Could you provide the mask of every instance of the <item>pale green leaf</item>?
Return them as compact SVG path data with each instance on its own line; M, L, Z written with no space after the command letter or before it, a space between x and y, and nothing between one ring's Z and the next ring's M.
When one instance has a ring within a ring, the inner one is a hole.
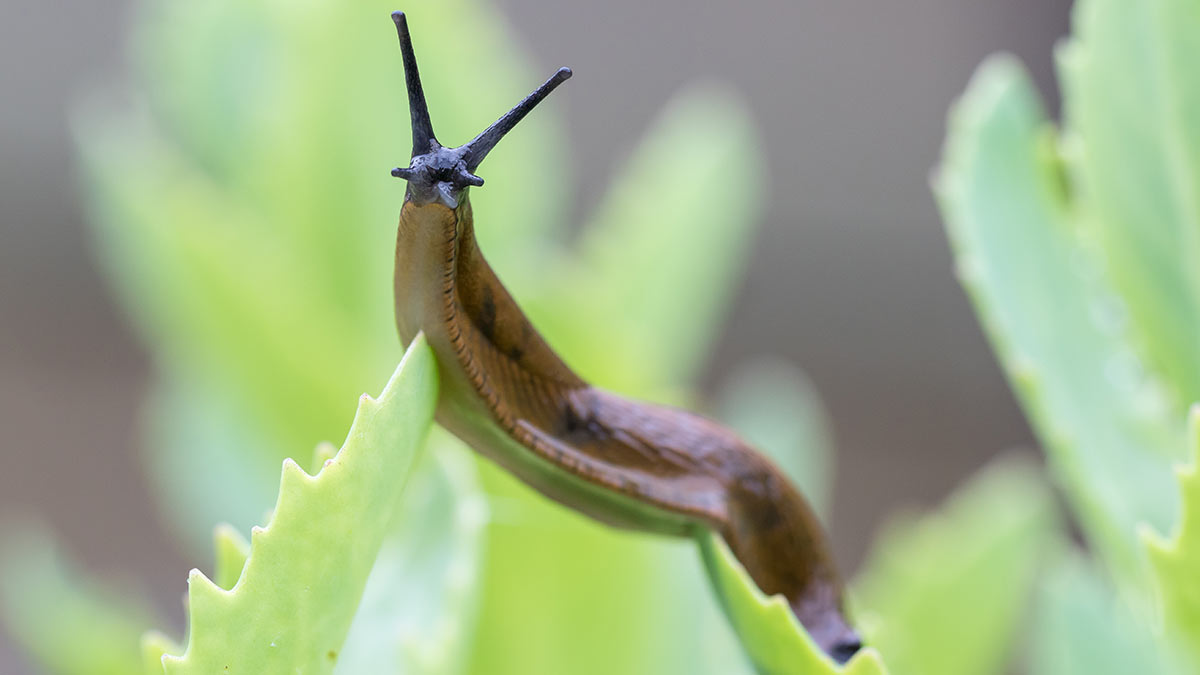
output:
M103 586L73 565L45 531L28 527L4 527L0 556L0 618L12 639L23 648L31 662L50 675L128 675L142 671L142 661L138 646L140 634L153 622L151 614L138 596Z
M875 649L870 647L863 649L843 667L839 667L820 650L799 623L783 598L779 595L767 597L760 591L720 537L712 533L705 533L696 538L714 590L749 658L761 675L835 675L842 672L848 675L885 675L887 671Z
M378 374L400 354L387 312L371 317L350 313L355 304L328 297L332 281L310 270L317 259L300 248L300 236L258 205L232 198L221 184L203 173L148 121L143 126L125 117L122 122L95 126L84 133L91 141L83 150L104 261L148 340L154 345L158 363L169 379L165 393L215 397L225 406L239 411L237 430L247 436L221 439L235 442L223 452L262 455L275 466L292 447L310 447L346 428L356 392L379 386ZM375 275L382 288L374 291L382 307L390 307L386 260ZM391 235L380 233L377 250L387 251ZM192 444L195 450L202 449L211 432ZM328 257L325 266L335 266L336 258ZM202 408L190 414L204 416ZM359 266L367 269L370 257Z
M406 487L391 535L384 542L334 672L347 675L400 673L448 675L461 672L472 637L479 592L479 566L486 561L482 533L488 514L488 505L476 485L474 466L466 449L445 432L433 433L419 465Z
M1192 0L1085 0L1075 6L1072 39L1061 52L1060 67L1064 105L1064 123L1069 132L1072 178L1083 194L1080 205L1085 233L1097 243L1113 285L1126 301L1130 332L1141 352L1183 405L1200 399L1200 350L1196 349L1196 336L1200 334L1200 81L1195 74L1200 58L1200 5Z
M1183 673L1154 635L1154 622L1147 612L1148 607L1133 605L1088 561L1078 554L1064 554L1044 571L1039 581L1031 628L1028 671L1029 675L1129 675L1133 673L1167 675Z
M231 590L240 577L250 550L250 546L241 533L231 526L223 524L214 529L214 543L215 557L213 581L217 586L225 590Z
M184 539L196 555L206 555L211 542L214 523L226 523L238 532L248 532L253 525L262 521L277 495L280 460L272 457L285 452L269 449L277 440L272 436L258 432L252 417L213 387L205 387L193 378L162 377L153 389L144 410L146 447L143 451L143 460L153 476L149 488L159 507L175 525L176 535ZM221 499L213 499L212 494L221 494Z
M997 57L983 64L952 114L946 149L935 187L954 247L959 273L1006 372L1091 543L1116 567L1127 572L1141 571L1144 558L1134 530L1144 520L1163 530L1174 520L1178 498L1171 486L1171 460L1182 446L1182 429L1160 383L1142 369L1125 331L1124 306L1112 292L1090 253L1076 238L1052 132L1028 77L1011 58Z
M1038 564L1056 528L1052 502L1047 489L1033 467L1014 458L996 460L954 493L938 510L924 516L893 522L877 539L869 559L855 584L855 607L865 633L865 641L887 655L889 666L895 675L983 675L1003 673L1027 607Z
M1189 650L1196 663L1200 664L1200 474L1197 470L1197 461L1200 457L1200 406L1191 410L1189 442L1190 464L1177 470L1179 486L1183 504L1181 519L1169 539L1146 529L1143 534L1156 580L1168 634Z
M480 618L467 672L483 675L519 675L562 672L577 675L605 675L611 673L689 673L681 666L698 625L677 620L679 607L687 606L688 599L707 592L703 584L682 582L679 565L694 565L694 557L679 554L677 541L631 533L605 526L535 493L493 464L481 463L480 474L489 493L493 519L486 531L487 564L483 572Z
M141 640L144 674L149 675L162 675L163 671L162 659L164 655L182 653L183 647L174 640L160 631L154 630L144 633Z
M268 526L253 529L249 556L236 586L225 591L196 569L189 576L189 636L184 654L163 656L165 672L211 674L329 673L333 669L381 545L401 501L404 483L432 418L437 392L436 368L431 351L421 338L416 339L378 400L362 395L356 416L341 450L313 477L292 460L285 460L278 501Z

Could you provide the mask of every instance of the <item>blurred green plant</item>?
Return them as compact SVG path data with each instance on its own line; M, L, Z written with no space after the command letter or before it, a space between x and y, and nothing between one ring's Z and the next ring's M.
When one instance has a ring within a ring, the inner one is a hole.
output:
M156 621L139 603L67 569L46 536L6 537L0 567L0 615L39 666L54 673L164 672L208 672L234 658L249 672L456 673L883 673L879 652L867 650L842 670L820 655L778 599L763 598L717 538L701 537L699 565L692 544L612 531L546 501L437 430L417 453L432 393L427 353L415 348L378 403L365 401L340 456L326 443L349 427L357 393L376 390L400 354L391 317L390 253L402 189L385 171L407 155L402 75L386 4L141 0L133 40L133 86L97 96L77 121L80 155L101 261L156 361L155 385L146 410L144 455L166 526L194 555L217 544L212 581L193 571L187 651L159 632L136 637ZM1031 674L1185 672L1200 605L1187 569L1195 547L1192 518L1167 540L1138 530L1165 533L1178 523L1181 500L1171 464L1186 457L1183 408L1200 390L1200 358L1190 352L1200 307L1195 270L1200 165L1199 96L1187 65L1196 61L1200 11L1180 0L1083 0L1075 11L1075 36L1061 52L1065 118L1060 132L1046 120L1029 80L1011 58L986 62L955 111L936 187L964 283L1048 455L1050 468L1095 556L1074 549L1065 536L1047 487L1029 466L1006 459L986 468L936 511L890 524L851 590L858 618L895 675L1005 673L1017 644L1026 643ZM472 193L483 249L533 320L571 364L600 385L642 398L687 402L738 279L764 194L759 145L745 112L730 94L712 86L689 89L670 102L573 242L563 228L570 196L563 138L549 105L488 157L488 188ZM447 0L409 13L433 114L445 139L468 139L536 81L496 11L481 0ZM778 458L825 514L833 466L819 403L799 373L761 364L742 370L719 398L718 414ZM310 477L289 461L276 499L280 465L290 452L318 445ZM1194 470L1181 479L1189 510L1198 503ZM271 525L244 538L275 502Z
M1100 567L1070 554L1048 572L1057 583L1043 585L1036 623L1048 628L1033 632L1030 668L1035 673L1124 673L1135 663L1137 672L1194 672L1200 663L1180 661L1200 608L1200 597L1179 567L1191 548L1187 519L1174 544L1156 543L1153 569L1140 530L1166 532L1180 519L1180 494L1171 465L1185 459L1184 406L1200 394L1196 343L1200 285L1195 262L1200 250L1200 84L1190 67L1200 56L1200 7L1175 0L1080 0L1073 10L1073 35L1058 52L1064 114L1059 130L1046 118L1029 78L1011 57L994 57L981 67L952 115L944 162L934 183L956 253L959 274L1014 388L1048 454L1049 467L1077 519ZM1103 659L1083 655L1084 645L1103 645ZM1154 615L1165 608L1169 633ZM1155 600L1154 569L1162 602Z
M159 667L169 674L254 673L287 672L317 673L332 672L380 549L400 505L403 486L432 419L437 393L436 368L432 353L422 338L416 339L378 400L363 396L343 448L331 456L318 456L312 476L293 461L285 459L278 501L267 527L253 529L248 550L229 535L218 536L218 560L213 581L196 569L189 576L188 602L189 624L186 651L166 650ZM146 647L149 664L162 645L158 639Z
M876 540L873 554L855 584L856 600L864 609L858 616L868 641L886 655L892 672L931 675L1004 672L1030 598L1030 591L1043 556L1058 529L1049 493L1027 461L1007 457L998 459L961 487L938 511L922 518L897 516Z
M1200 407L1192 406L1189 428L1190 463L1177 471L1180 490L1183 500L1183 510L1175 531L1170 538L1164 538L1146 528L1143 532L1143 538L1148 550L1153 571L1162 600L1163 613L1168 634L1189 651L1196 663L1200 663L1200 581L1196 573L1200 565L1200 475L1197 471L1197 462L1200 458Z

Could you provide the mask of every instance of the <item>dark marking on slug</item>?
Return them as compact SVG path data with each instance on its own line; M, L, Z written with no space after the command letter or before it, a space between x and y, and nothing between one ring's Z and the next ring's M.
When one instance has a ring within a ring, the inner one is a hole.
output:
M484 287L478 316L476 319L477 323L485 338L492 342L495 342L496 306L494 298L490 287ZM510 356L513 350L520 352L520 348L514 345L509 351Z
M437 355L441 384L436 418L442 426L546 496L613 526L686 537L702 527L717 531L763 592L783 595L816 643L836 661L847 661L862 645L844 614L843 587L822 528L803 497L776 466L727 429L698 415L669 407L633 401L593 387L573 372L545 342L488 265L476 242L468 188L483 185L475 170L498 141L572 72L565 67L466 145L446 148L434 136L404 14L393 13L401 45L414 136L410 166L392 170L408 183L397 234L395 277L397 327L406 344L422 331Z

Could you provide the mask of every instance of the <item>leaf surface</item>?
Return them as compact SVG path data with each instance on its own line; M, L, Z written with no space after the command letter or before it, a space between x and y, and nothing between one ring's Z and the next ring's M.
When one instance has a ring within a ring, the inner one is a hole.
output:
M99 583L71 562L45 530L31 525L12 525L0 529L0 618L10 637L25 650L31 662L50 675L129 675L140 671L142 663L138 648L139 636L152 621L152 615L140 597Z
M843 667L839 667L821 651L796 619L783 597L778 595L767 597L761 592L719 536L712 533L703 533L697 539L701 554L711 582L729 621L758 672L763 675L884 675L888 672L874 648L864 648Z
M313 477L292 460L285 460L278 501L267 527L254 529L244 568L232 589L224 590L197 569L188 576L189 635L184 653L162 657L165 673L268 675L272 673L330 673L333 669L386 533L399 506L405 480L432 419L437 392L436 365L423 336L415 340L378 400L362 395L355 420L340 451ZM218 566L218 577L233 577Z
M1073 37L1059 53L1065 120L1069 135L1071 177L1079 189L1084 234L1097 246L1112 286L1125 299L1129 334L1150 368L1168 385L1170 396L1184 406L1200 399L1200 351L1194 346L1200 331L1200 80L1195 75L1195 65L1200 59L1200 5L1189 0L1089 0L1077 3L1073 18Z
M989 465L963 485L933 513L894 521L877 539L868 560L854 586L854 600L868 643L880 648L895 675L943 675L1003 673L1029 605L1040 562L1057 529L1050 494L1033 467L1018 458L1004 458Z
M1163 537L1148 529L1143 530L1143 539L1146 545L1154 574L1168 634L1189 651L1195 663L1200 664L1200 474L1197 470L1197 462L1200 457L1200 407L1193 407L1190 417L1189 450L1192 458L1187 466L1176 469L1183 506L1181 519L1170 537Z
M1171 486L1171 462L1182 446L1182 429L1162 383L1142 366L1124 320L1125 304L1114 292L1090 248L1080 242L1053 133L1026 73L1009 57L994 57L981 66L951 116L949 136L935 187L955 252L958 273L1011 383L1088 538L1116 569L1138 577L1145 561L1135 531L1141 521L1164 529L1174 520L1179 499Z

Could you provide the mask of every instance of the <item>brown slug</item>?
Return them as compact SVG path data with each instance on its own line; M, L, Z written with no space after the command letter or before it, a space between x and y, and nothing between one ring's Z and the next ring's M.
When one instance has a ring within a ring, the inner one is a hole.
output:
M565 365L534 328L486 262L476 243L468 189L484 183L474 172L496 143L572 72L564 68L469 143L455 148L442 147L434 135L404 14L394 12L406 77L412 128L412 155L409 167L393 169L392 174L408 181L399 221L395 263L396 318L400 336L407 345L422 330L437 357L442 385L436 421L475 449L551 499L613 526L687 537L706 527L719 533L764 593L782 594L818 646L840 663L860 649L860 638L845 619L842 584L822 528L804 498L775 465L721 425L682 410L629 400L591 386Z

